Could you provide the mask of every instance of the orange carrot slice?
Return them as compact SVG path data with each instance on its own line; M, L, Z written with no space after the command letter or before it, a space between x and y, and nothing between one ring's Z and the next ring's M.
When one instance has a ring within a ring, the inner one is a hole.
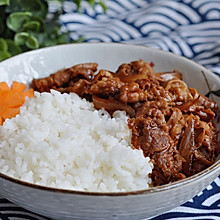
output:
M5 121L8 117L10 119L18 114L19 114L20 110L20 108L8 108L7 111L2 112L2 117Z
M19 92L19 93L23 93L26 89L27 88L25 84L19 82L13 81L12 86L12 91Z
M34 96L34 90L32 89L30 89L26 91L26 85L22 83L13 81L15 82L12 83L12 88L9 87L6 82L0 82L0 124L1 126L8 117L9 119L17 115L20 111L20 107L25 101L25 97L29 97L30 98Z
M0 82L0 91L10 91L10 88L6 82Z
M9 91L5 90L0 90L0 106L4 105L4 104L9 97L10 95L10 89Z
M26 90L28 91L23 92L22 96L23 98L23 102L25 102L25 98L27 97L32 98L34 95L34 89L30 88L32 89Z
M23 101L23 97L21 97L21 95L17 93L11 92L10 93L8 96L8 98L5 102L5 105L9 108L18 108L24 103Z
M19 93L23 100L24 103L25 99L26 96L30 98L34 96L34 90L32 89L28 89L30 90L25 91L27 87L26 86L25 84L19 82L13 81L12 87L12 91L17 92Z

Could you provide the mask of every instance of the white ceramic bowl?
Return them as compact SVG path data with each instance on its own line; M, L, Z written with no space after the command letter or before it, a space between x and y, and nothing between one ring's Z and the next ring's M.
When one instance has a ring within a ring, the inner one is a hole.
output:
M180 205L193 197L210 184L220 173L220 158L211 167L189 178L174 183L152 188L146 190L127 193L90 193L56 189L38 186L19 181L4 175L0 173L0 194L11 201L28 210L56 219L142 219L157 215ZM46 76L62 68L71 66L75 64L87 62L97 62L100 68L112 70L116 70L119 65L123 63L127 63L134 60L142 59L148 62L155 62L155 71L171 71L175 69L179 70L183 75L184 81L191 87L193 87L203 94L208 93L210 89L215 90L220 89L220 78L215 74L194 62L182 57L163 51L142 46L138 46L113 43L85 43L81 44L75 44L58 46L32 51L12 58L0 63L0 81L4 81L11 83L13 79L25 83L30 83L33 78ZM218 104L220 107L220 98L213 97Z

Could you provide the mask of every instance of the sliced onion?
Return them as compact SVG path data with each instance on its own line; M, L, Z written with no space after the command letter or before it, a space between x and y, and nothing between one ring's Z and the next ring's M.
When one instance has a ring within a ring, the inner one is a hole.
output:
M145 79L149 78L148 77L147 73L145 72L142 73L131 75L120 74L119 72L118 77L119 77L121 81L128 83L134 82L138 80Z
M191 114L188 122L188 126L186 128L180 143L179 150L180 153L183 158L184 158L186 162L183 163L183 170L188 176L192 175L192 167L193 157L195 150L195 142L194 138L195 132L194 134L195 124L195 120L193 116Z

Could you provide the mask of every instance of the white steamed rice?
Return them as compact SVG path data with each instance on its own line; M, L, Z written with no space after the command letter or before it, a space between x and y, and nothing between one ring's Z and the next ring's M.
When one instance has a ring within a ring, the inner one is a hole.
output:
M145 158L141 150L132 149L130 141L131 137L131 132L127 125L127 117L124 112L118 111L114 114L114 118L111 118L108 113L103 110L98 111L94 109L93 104L86 101L75 94L62 94L52 90L51 93L41 93L35 92L36 97L29 100L21 107L20 114L11 119L7 119L0 128L0 172L21 180L40 185L59 188L86 191L114 192L123 191L131 191L149 188L151 181L148 174L152 172L152 164L149 158Z

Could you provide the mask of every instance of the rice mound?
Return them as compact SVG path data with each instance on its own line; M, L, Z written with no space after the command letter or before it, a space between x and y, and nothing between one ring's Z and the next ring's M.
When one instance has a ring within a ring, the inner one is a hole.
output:
M149 175L152 171L153 166L149 158L144 157L142 150L133 149L130 142L131 136L131 132L127 125L127 117L124 112L120 111L115 112L113 119L105 110L96 110L92 103L80 98L77 94L61 94L53 89L50 93L41 93L35 92L35 97L27 100L20 110L20 114L11 119L7 119L0 128L0 172L10 176L27 182L50 187L75 190L95 192L108 192L131 191L144 189L148 188L151 181Z

